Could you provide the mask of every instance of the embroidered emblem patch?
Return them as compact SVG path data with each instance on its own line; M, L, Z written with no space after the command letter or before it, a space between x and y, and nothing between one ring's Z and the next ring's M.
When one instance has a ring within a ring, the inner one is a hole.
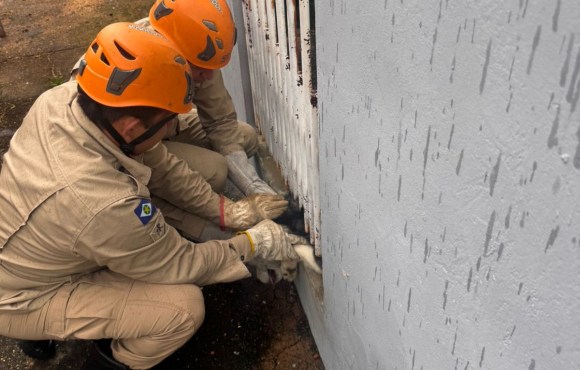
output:
M145 225L153 218L153 217L155 213L155 208L151 202L151 201L146 199L142 199L139 205L135 208L134 212L140 220L144 226Z
M159 217L157 223L150 233L150 235L154 241L158 240L165 234L166 230L165 226L165 222L162 217Z

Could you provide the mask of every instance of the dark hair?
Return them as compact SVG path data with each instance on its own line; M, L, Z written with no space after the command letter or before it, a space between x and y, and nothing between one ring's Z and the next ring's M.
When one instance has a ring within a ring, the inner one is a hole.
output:
M139 118L146 122L147 129L151 122L151 118L164 110L159 108L143 106L121 107L112 107L104 105L94 100L86 94L79 84L77 85L78 93L78 97L77 101L85 114L92 122L104 129L102 121L112 123L123 117L130 116Z

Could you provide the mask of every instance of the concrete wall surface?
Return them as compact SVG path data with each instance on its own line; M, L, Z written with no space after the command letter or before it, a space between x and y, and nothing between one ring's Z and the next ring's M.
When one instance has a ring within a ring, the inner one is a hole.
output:
M233 15L238 34L236 44L234 48L230 62L222 71L225 84L233 100L239 120L254 124L254 116L251 87L249 72L247 50L244 27L244 19L242 5L242 1L232 0L226 0Z
M327 369L580 369L580 107L580 2L576 0L378 0L360 1L332 0L316 2L316 22L320 132L320 178L322 221L322 252L324 263L324 303L318 319L310 324Z

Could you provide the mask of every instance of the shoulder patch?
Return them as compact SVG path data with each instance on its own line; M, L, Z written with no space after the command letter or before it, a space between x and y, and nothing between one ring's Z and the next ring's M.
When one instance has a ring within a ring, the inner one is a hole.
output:
M153 217L155 213L156 209L149 199L142 199L138 206L135 208L134 212L142 223L144 225L146 225Z

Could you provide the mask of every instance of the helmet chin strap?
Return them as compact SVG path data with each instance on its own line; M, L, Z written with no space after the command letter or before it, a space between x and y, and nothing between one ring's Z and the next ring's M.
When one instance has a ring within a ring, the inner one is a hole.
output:
M117 132L108 120L104 120L101 122L102 126L119 144L121 150L125 155L130 156L134 154L135 147L140 144L147 140L153 136L170 121L175 118L178 114L172 114L149 128L141 135L136 138L129 143L127 143L123 137Z

